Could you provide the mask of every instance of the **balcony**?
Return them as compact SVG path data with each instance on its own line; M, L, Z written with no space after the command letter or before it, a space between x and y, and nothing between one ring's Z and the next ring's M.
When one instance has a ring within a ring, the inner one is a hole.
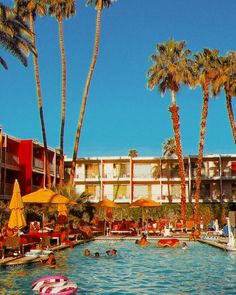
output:
M99 180L97 179L99 179L99 175L95 173L91 172L93 173L86 173L86 178L93 179Z
M40 170L44 170L44 163L41 159L35 158L33 158L33 168L40 169Z
M1 188L0 193L2 194L9 195L11 196L13 192L13 188L14 184L12 183L5 183L5 185L2 181L1 184Z
M18 166L19 164L19 157L17 155L7 152L4 153L3 151L2 158L2 162L6 164L14 166Z

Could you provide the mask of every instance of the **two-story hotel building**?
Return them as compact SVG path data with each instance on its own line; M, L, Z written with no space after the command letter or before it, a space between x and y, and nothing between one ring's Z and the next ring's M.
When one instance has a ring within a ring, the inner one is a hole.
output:
M0 200L9 200L12 194L14 181L18 179L20 186L22 195L29 193L45 186L45 162L44 149L43 145L36 140L30 139L18 139L3 132L2 128L0 126ZM51 182L55 187L59 182L59 164L60 156L58 151L52 148L48 148L48 154L50 169Z
M86 192L91 194L91 202L97 202L106 198L122 203L130 203L135 200L142 197L147 197L162 203L169 203L167 202L179 203L181 198L180 185L180 180L178 172L178 160L159 157L93 157L91 158L80 158L77 160L75 176L74 180L76 192L79 193ZM201 197L200 202L236 202L236 154L223 155L217 154L204 156L202 169ZM197 163L197 156L189 156L184 158L185 168L185 178L187 202L194 202L195 182ZM69 173L71 162L69 159L65 161L65 174Z

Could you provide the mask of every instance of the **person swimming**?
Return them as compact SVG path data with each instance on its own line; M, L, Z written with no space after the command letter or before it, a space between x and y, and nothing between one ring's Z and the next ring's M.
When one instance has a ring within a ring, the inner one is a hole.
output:
M188 249L188 246L186 242L183 242L182 245L182 249L184 250Z
M56 265L56 259L54 253L49 253L48 258L44 263L43 260L40 260L40 264L43 265L45 265L49 267L55 267Z
M89 249L85 249L84 252L84 256L90 256L90 250Z
M145 247L150 245L150 243L151 242L147 241L147 237L144 233L140 240L138 244L142 247Z
M95 252L94 257L100 257L100 256L99 252Z
M115 249L109 249L111 250L107 250L106 253L108 256L116 256L117 252L117 250Z

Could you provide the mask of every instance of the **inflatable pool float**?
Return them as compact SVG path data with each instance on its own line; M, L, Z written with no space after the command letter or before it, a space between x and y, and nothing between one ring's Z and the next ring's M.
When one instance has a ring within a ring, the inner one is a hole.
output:
M77 290L77 285L71 281L65 276L57 275L53 275L51 276L45 276L38 279L34 281L31 287L33 291L37 292L37 294L44 295L52 294L67 295L75 294Z
M162 239L157 242L159 248L160 247L177 247L179 244L179 239L174 238L170 238L168 239Z

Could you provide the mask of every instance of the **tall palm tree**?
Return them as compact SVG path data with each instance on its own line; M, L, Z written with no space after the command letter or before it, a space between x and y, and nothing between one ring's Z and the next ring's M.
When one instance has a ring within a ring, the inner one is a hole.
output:
M218 95L221 89L222 88L223 88L225 93L227 110L233 137L234 139L235 145L236 143L236 124L233 111L232 102L232 98L236 96L236 52L229 52L227 56L221 57L220 57L219 61L219 65L217 73L218 74L214 77L212 91L213 95Z
M59 26L59 39L61 55L62 77L62 82L61 105L61 120L60 143L60 156L59 177L59 186L61 187L63 186L64 156L64 130L65 124L66 102L66 60L64 44L63 31L63 19L67 19L75 14L75 0L48 0L49 6L49 15L54 16L58 22Z
M196 225L199 220L199 203L201 187L201 173L203 158L203 153L204 147L206 126L208 110L209 98L209 89L213 79L216 73L218 62L218 56L219 50L212 50L205 48L202 53L195 54L195 61L196 61L194 66L196 75L193 84L199 84L202 89L203 93L203 99L201 119L200 138L199 142L198 161L196 175L196 187L195 196L194 215L194 220Z
M176 147L175 138L168 138L170 139L166 139L166 140L163 144L163 156L168 159L172 158L175 154L176 156ZM167 176L168 184L168 197L169 201L173 199L172 198L170 187L170 183L169 178L170 174L168 172ZM168 166L170 172L173 166L174 165L169 163Z
M169 110L171 114L174 132L176 144L176 153L178 158L179 166L179 173L181 181L181 217L185 222L186 218L186 191L184 162L183 158L181 141L180 130L179 116L178 112L179 108L176 103L175 95L180 89L181 83L188 85L191 80L193 75L192 66L192 60L188 57L192 51L185 49L185 41L175 42L172 38L165 44L158 44L156 48L158 54L153 54L151 58L154 64L148 71L147 75L149 80L148 81L148 87L151 91L156 85L160 91L163 95L167 90L171 90L171 100L172 104Z
M91 81L95 66L97 58L98 53L99 41L100 33L101 15L102 9L106 7L109 8L112 3L112 0L87 0L86 6L87 4L87 6L93 3L94 4L97 11L96 29L95 38L94 51L88 75L85 87L81 106L80 115L78 122L74 146L72 161L70 176L70 186L73 184L76 164L76 160L78 152L79 143L82 125L85 112L85 109L87 101L88 93Z
M0 45L10 53L14 56L19 59L24 66L27 66L27 58L30 52L36 54L35 48L29 38L30 38L32 34L28 26L16 13L13 9L6 6L0 3ZM0 55L0 63L5 69L9 69L6 62Z
M34 47L36 48L36 44L35 33L34 25L37 12L41 16L46 16L46 4L47 0L15 0L15 8L19 16L28 21L29 21L31 32L32 30L31 40ZM42 133L43 140L44 146L44 153L45 157L47 186L50 187L51 185L50 169L49 164L48 157L47 140L45 123L44 119L43 106L41 90L41 86L39 74L38 60L38 56L34 55L33 57L34 67L35 78L37 91L38 103L40 117Z

